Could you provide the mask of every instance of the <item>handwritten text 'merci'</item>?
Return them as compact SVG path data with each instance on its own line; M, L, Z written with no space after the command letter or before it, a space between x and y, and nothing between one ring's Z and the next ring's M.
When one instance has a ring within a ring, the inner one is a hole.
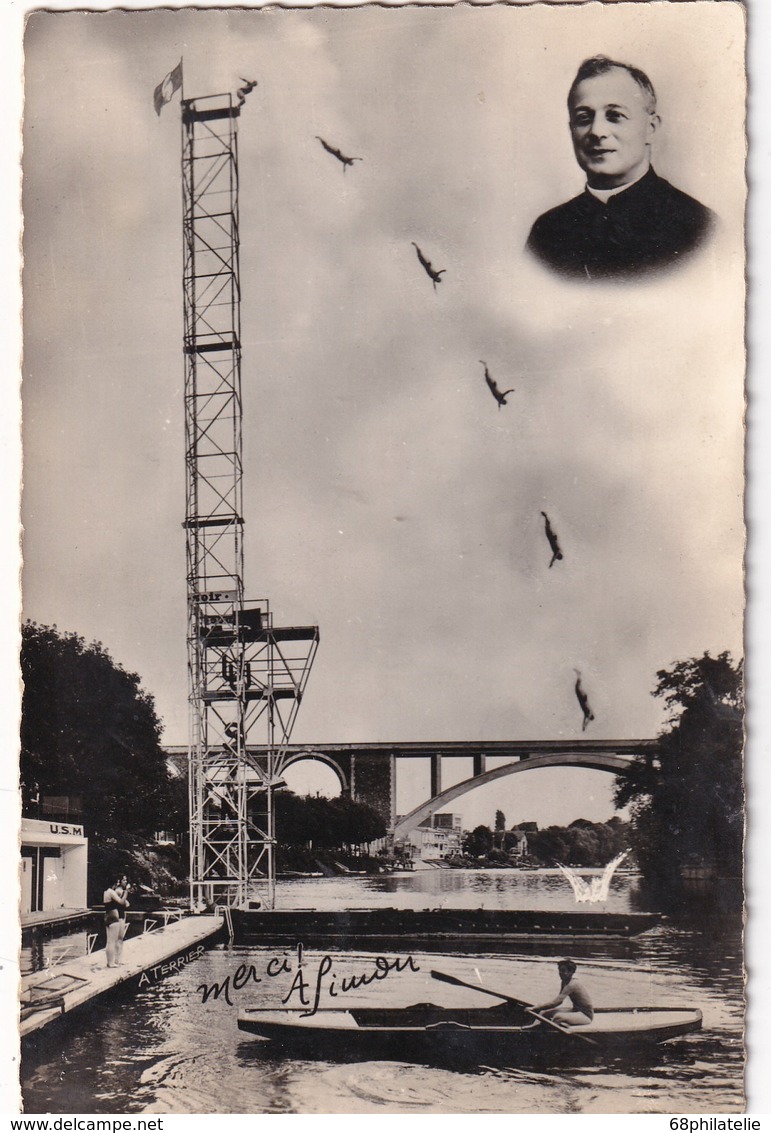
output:
M281 1001L284 1006L306 1008L301 1014L308 1016L315 1014L318 1009L323 993L333 999L384 980L392 975L406 971L419 972L419 967L412 956L391 958L380 956L373 959L368 969L340 977L333 969L333 957L327 954L310 963L305 960L302 945L298 945L296 956L272 956L265 967L265 976L271 979L284 975L292 976L288 991ZM262 983L263 979L254 964L241 964L222 981L199 985L203 1004L213 997L217 1001L221 996L228 1005L233 1006L232 994Z

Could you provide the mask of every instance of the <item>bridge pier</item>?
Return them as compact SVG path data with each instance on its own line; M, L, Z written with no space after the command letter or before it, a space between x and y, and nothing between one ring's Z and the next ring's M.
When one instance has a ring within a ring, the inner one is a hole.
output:
M354 750L351 755L350 788L351 799L369 805L381 815L388 828L392 828L396 820L396 757L393 752L381 753L374 757L364 752Z
M482 753L474 753L473 758L473 776L476 777L486 773L486 755Z
M442 793L441 770L441 760L442 758L440 753L432 753L430 759L430 796L433 798Z

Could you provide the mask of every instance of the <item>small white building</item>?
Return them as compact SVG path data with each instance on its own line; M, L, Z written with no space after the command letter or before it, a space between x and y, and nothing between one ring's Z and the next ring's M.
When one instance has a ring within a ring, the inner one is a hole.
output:
M408 840L411 847L411 858L431 861L441 859L460 853L462 841L462 815L442 812L433 814L409 833Z
M21 818L21 915L65 909L87 909L87 882L88 842L81 824L43 819Z

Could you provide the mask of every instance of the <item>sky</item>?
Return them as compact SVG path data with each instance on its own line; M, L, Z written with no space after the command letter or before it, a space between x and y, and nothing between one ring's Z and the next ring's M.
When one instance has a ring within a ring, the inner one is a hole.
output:
M24 156L23 615L100 642L152 692L170 745L187 740L180 155L179 96L156 117L151 91L182 57L186 97L236 89L241 77L258 80L239 121L244 429L245 581L250 599L269 598L277 625L318 624L321 643L292 739L301 743L649 737L663 725L663 705L651 696L658 670L705 651L742 653L743 329L744 86L742 18L737 4L649 5L31 13L26 30ZM719 214L719 236L692 266L651 283L589 288L556 280L527 258L522 247L538 213L582 191L566 124L565 95L578 62L598 52L631 60L651 74L663 123L654 154L656 170ZM470 827L503 809L509 822L610 818L612 775L561 769L499 781L452 804ZM429 769L412 765L401 776L396 808L403 813L426 797ZM596 717L586 734L572 689L579 668ZM565 557L550 570L541 510L557 530ZM413 239L445 274L435 291L416 260ZM317 133L362 160L346 171L316 141ZM481 358L510 399L499 411L485 386ZM445 769L446 786L470 773L459 764ZM305 786L324 789L324 781L306 773Z

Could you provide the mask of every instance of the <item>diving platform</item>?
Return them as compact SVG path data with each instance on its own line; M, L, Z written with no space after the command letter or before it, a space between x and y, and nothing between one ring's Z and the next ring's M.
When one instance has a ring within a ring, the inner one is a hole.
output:
M104 949L27 975L22 978L20 1033L22 1039L81 1006L92 1002L117 989L136 991L151 986L199 958L221 933L224 923L222 915L187 916L172 920L160 917L153 923L154 918L148 915L146 921L150 927L140 935L124 941L122 966L107 969Z

